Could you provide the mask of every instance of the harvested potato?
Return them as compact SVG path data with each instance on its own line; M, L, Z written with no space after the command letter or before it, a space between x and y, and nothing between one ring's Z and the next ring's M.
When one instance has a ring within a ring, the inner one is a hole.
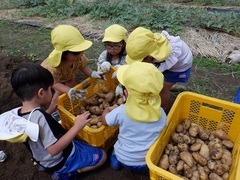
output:
M229 169L228 165L224 164L218 164L214 167L214 171L217 175L221 176L229 170Z
M90 106L89 109L89 111L93 114L97 115L101 115L103 111L97 106Z
M190 136L195 137L198 135L199 131L199 127L197 126L192 126L189 128L189 132Z
M167 170L169 167L170 166L169 161L168 155L164 154L161 158L158 165L160 167L163 169Z
M207 165L207 161L203 156L196 152L194 152L193 151L192 156L195 160L196 162L203 166Z
M209 179L212 180L224 180L222 178L215 173L211 173L209 176Z
M222 146L223 145L226 147L231 149L232 147L233 149L234 144L229 140L223 140L222 142Z
M224 133L226 132L220 129L217 130L212 132L213 135L222 140L230 140L230 139L227 133Z
M210 154L208 145L204 144L203 143L200 149L199 154L203 156L206 160L209 160L210 158L209 152Z
M186 130L188 130L189 129L191 125L191 121L188 119L186 119L182 121L183 128Z
M193 166L194 162L194 160L192 156L189 152L185 151L184 151L180 153L180 157L185 163L191 167Z
M110 89L104 86L101 88L103 93L107 94L110 90Z
M191 145L190 148L191 151L196 151L200 150L200 149L202 145L201 143L195 143Z

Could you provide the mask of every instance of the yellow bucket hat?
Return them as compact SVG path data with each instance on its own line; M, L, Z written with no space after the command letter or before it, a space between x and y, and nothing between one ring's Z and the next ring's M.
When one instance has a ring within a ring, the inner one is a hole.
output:
M106 41L113 42L119 42L123 40L126 42L127 40L127 33L128 33L126 29L123 27L117 24L114 24L105 29L105 32L104 37L102 41L103 42L108 42Z
M84 39L84 38L79 31L75 27L68 25L60 25L58 26L52 30L51 35L51 40L54 47L54 50L49 54L48 59L49 57L49 62L51 66L56 67L60 64L61 60L62 54L64 51L79 52L87 50L92 44L92 42Z
M125 86L128 91L128 95L127 100L125 104L127 116L131 119L140 122L155 122L160 118L161 114L160 105L161 107L161 99L159 94L163 87L164 77L162 73L151 63L139 62L135 62L130 65L124 65L120 67L117 71L117 78L120 83Z
M17 115L17 110L18 112L19 108L15 108L0 115L0 140L5 140L12 143L18 143L27 141L27 138L29 138L33 141L35 142L38 140L39 132L39 125L30 121L29 120L31 116L31 114L34 110L31 112L28 119L26 119Z
M129 64L136 61L142 61L146 56L150 55L159 61L164 61L170 54L171 48L169 43L166 37L159 33L153 33L149 30L142 27L138 27L131 33L130 34L127 41L126 50L127 54L126 58L126 62Z

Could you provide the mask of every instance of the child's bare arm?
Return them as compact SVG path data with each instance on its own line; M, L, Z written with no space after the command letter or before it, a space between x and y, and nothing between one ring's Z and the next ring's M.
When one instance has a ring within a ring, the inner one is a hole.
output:
M54 156L60 153L63 149L67 147L75 137L78 133L79 131L83 129L83 128L87 123L90 119L88 119L90 115L90 113L89 112L85 112L82 114L77 116L74 122L74 124L70 130L63 136L54 144L48 147L47 149L50 154Z
M110 112L118 106L115 105L110 107L105 108L105 109L102 114L101 119L103 125L107 125L105 117L106 117L106 114Z

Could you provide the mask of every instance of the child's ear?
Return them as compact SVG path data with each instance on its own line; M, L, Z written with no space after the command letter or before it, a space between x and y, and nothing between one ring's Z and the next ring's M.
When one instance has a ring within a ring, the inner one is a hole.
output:
M44 93L44 89L42 88L40 88L37 92L37 96L40 97L42 97Z
M124 95L127 99L128 96L128 92L127 89L124 89L123 93L124 91Z

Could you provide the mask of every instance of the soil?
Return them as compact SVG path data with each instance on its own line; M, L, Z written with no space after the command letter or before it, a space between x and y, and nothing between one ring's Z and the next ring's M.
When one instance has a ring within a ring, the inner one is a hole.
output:
M37 167L38 166L34 166L31 160L31 154L23 144L14 144L3 141L0 141L0 150L4 150L8 157L4 163L0 163L0 179L8 180L17 179L33 180L51 179L51 176L45 172L39 171ZM14 93L10 84L10 77L13 70L18 64L29 61L25 58L20 58L22 57L14 58L0 55L1 66L0 67L0 107L0 113L4 112L20 105L21 104L19 100ZM122 180L145 180L149 179L149 173L136 173L123 169L118 171L114 170L110 167L109 161L108 159L104 166L96 170L90 172L79 174L78 179L92 180L96 179L111 180L109 179ZM227 82L227 86L230 87L235 86L240 80L235 78L230 74L221 77L216 69L215 72L212 72L212 78L215 84L226 84L223 82ZM204 75L198 72L196 67L192 67L192 78L202 78ZM172 91L171 101L168 111L171 107L171 105L174 101L178 93L185 89L179 89L176 91ZM86 78L86 77L79 73L77 77L79 82ZM219 91L224 91L224 88L218 88ZM225 95L232 96L230 93ZM111 152L111 148L108 152L110 154ZM38 60L36 63L40 63ZM30 28L33 30L35 28ZM221 92L224 94L226 92ZM31 32L28 33L31 34Z

